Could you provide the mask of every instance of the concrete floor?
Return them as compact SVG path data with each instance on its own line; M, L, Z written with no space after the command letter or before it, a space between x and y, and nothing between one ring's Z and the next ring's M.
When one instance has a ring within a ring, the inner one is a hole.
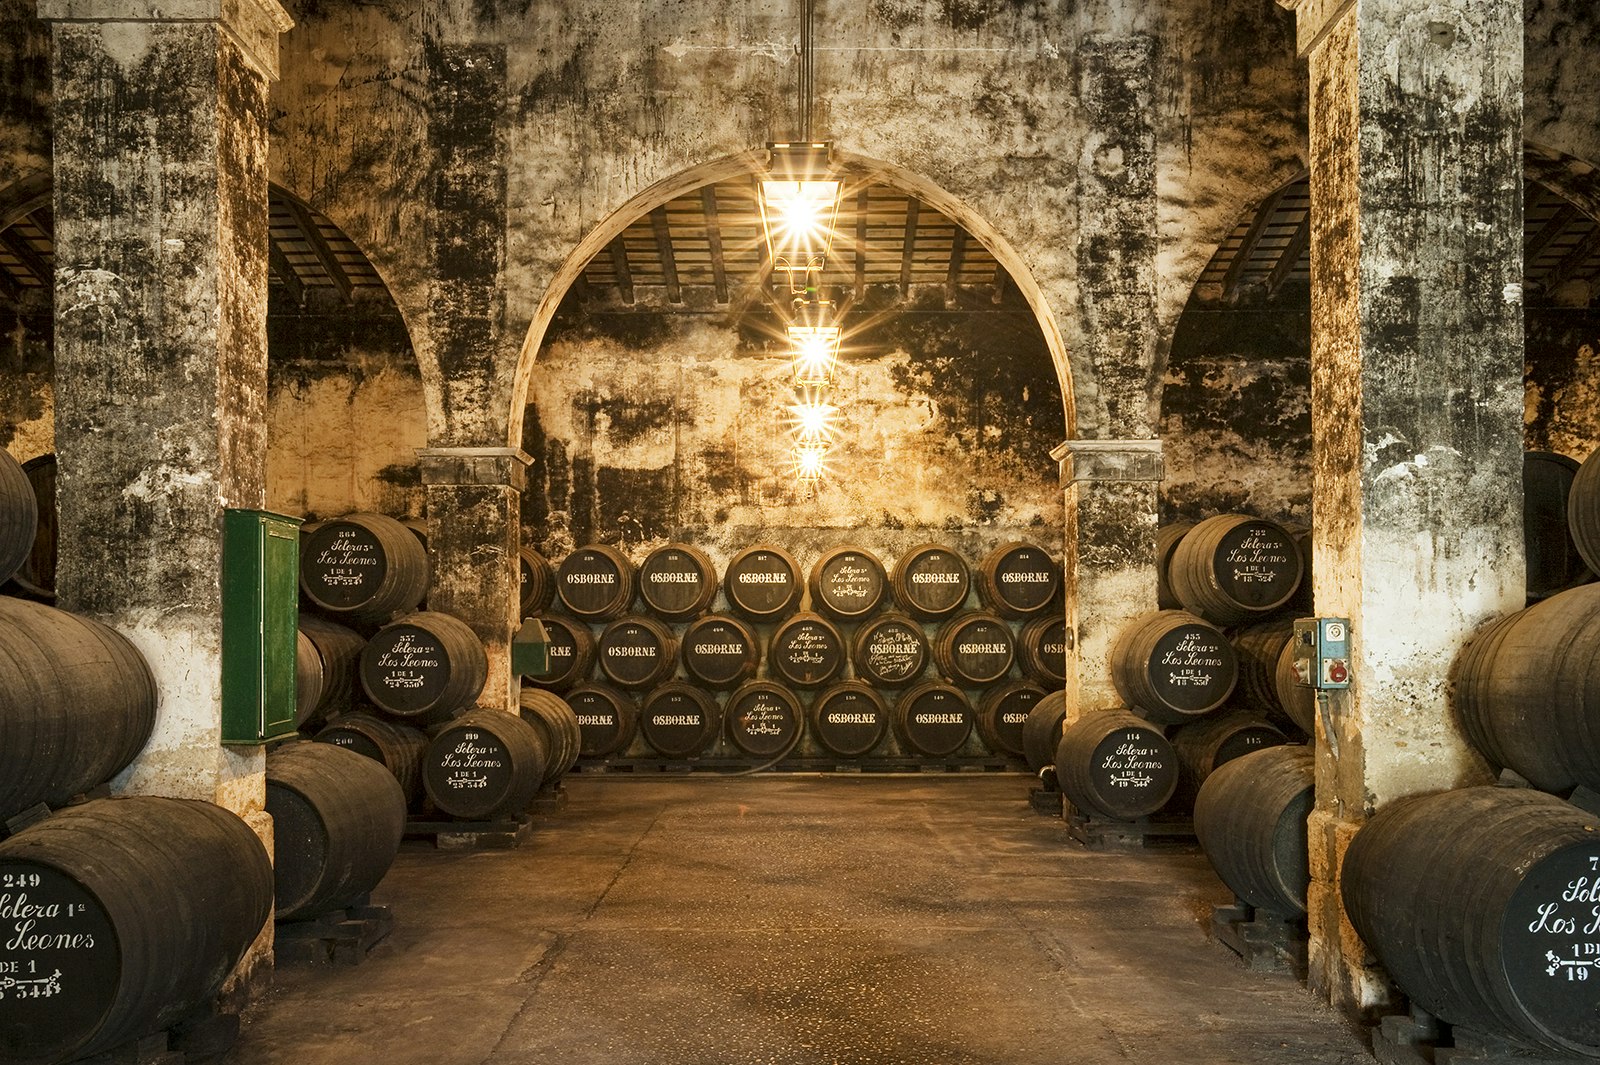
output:
M393 908L397 929L358 967L280 968L275 990L250 1013L230 1061L240 1065L407 1065L869 1063L1094 1065L1132 1060L1200 1065L1324 1065L1372 1062L1359 1035L1290 977L1254 974L1204 931L1212 904L1230 899L1197 850L1091 853L1068 839L1063 822L1031 812L1025 800L1029 779L1014 775L854 777L770 775L752 778L570 778L568 809L542 817L532 843L514 851L447 852L409 841L373 901Z

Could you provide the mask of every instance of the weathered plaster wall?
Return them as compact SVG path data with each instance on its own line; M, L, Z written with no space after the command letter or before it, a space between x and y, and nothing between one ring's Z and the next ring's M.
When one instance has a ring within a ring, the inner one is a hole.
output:
M1524 134L1527 141L1562 152L1588 164L1586 173L1592 174L1595 165L1600 165L1600 62L1600 10L1586 0L1525 0L1523 7L1525 23L1525 83Z
M36 17L34 0L0 0L0 109L0 210L4 210L4 192L20 180L49 172L52 128L50 110L50 38L48 26Z

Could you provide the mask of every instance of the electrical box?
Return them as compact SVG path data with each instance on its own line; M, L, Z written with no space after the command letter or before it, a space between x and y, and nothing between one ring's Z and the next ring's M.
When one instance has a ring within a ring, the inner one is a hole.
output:
M548 633L541 621L534 617L525 621L513 639L511 647L512 670L521 675L536 678L547 677L550 672Z
M1351 674L1349 660L1349 620L1342 618L1324 617L1295 619L1294 625L1292 662L1300 685L1320 690L1337 690L1350 688Z
M252 510L230 508L224 511L222 573L222 743L236 745L256 745L295 733L298 621L299 518Z

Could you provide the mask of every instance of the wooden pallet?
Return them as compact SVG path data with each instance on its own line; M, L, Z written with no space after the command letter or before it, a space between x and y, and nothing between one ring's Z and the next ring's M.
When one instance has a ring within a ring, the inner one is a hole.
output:
M564 786L559 782L541 789L529 806L529 811L539 813L557 813L566 809L569 799L568 793Z
M168 1029L147 1035L85 1058L75 1059L72 1065L202 1065L222 1060L236 1041L240 1027L238 1014L218 1012L204 1012Z
M1287 919L1280 915L1255 908L1237 899L1234 904L1215 906L1212 911L1211 930L1214 937L1240 957L1250 971L1286 974L1304 980L1307 970L1308 935L1305 918Z
M1408 1014L1383 1017L1372 1030L1374 1058L1382 1065L1577 1065L1596 1060L1592 1057L1576 1055L1556 1055L1545 1051L1523 1048L1499 1038L1472 1029L1448 1025L1414 1006Z
M511 849L522 845L532 838L533 819L525 813L512 818L490 821L443 820L408 819L404 835L410 838L431 838L438 849L456 850Z
M274 953L278 964L318 965L334 964L354 965L363 962L372 948L392 931L395 919L388 907L360 904L307 920L279 922L275 927Z
M1038 813L1054 817L1063 817L1064 796L1059 790L1053 790L1042 787L1034 787L1029 794L1029 803L1031 808Z
M1191 818L1159 815L1132 821L1119 821L1086 814L1064 799L1061 811L1071 837L1091 850L1134 850L1157 846L1191 846L1197 843Z

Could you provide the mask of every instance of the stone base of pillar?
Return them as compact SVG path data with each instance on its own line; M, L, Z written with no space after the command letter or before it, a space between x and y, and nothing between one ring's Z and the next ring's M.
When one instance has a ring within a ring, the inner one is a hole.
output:
M1345 916L1340 897L1339 878L1345 853L1361 824L1318 809L1308 819L1311 882L1308 889L1308 987L1356 1020L1369 1023L1385 1012L1393 1012L1394 988Z

